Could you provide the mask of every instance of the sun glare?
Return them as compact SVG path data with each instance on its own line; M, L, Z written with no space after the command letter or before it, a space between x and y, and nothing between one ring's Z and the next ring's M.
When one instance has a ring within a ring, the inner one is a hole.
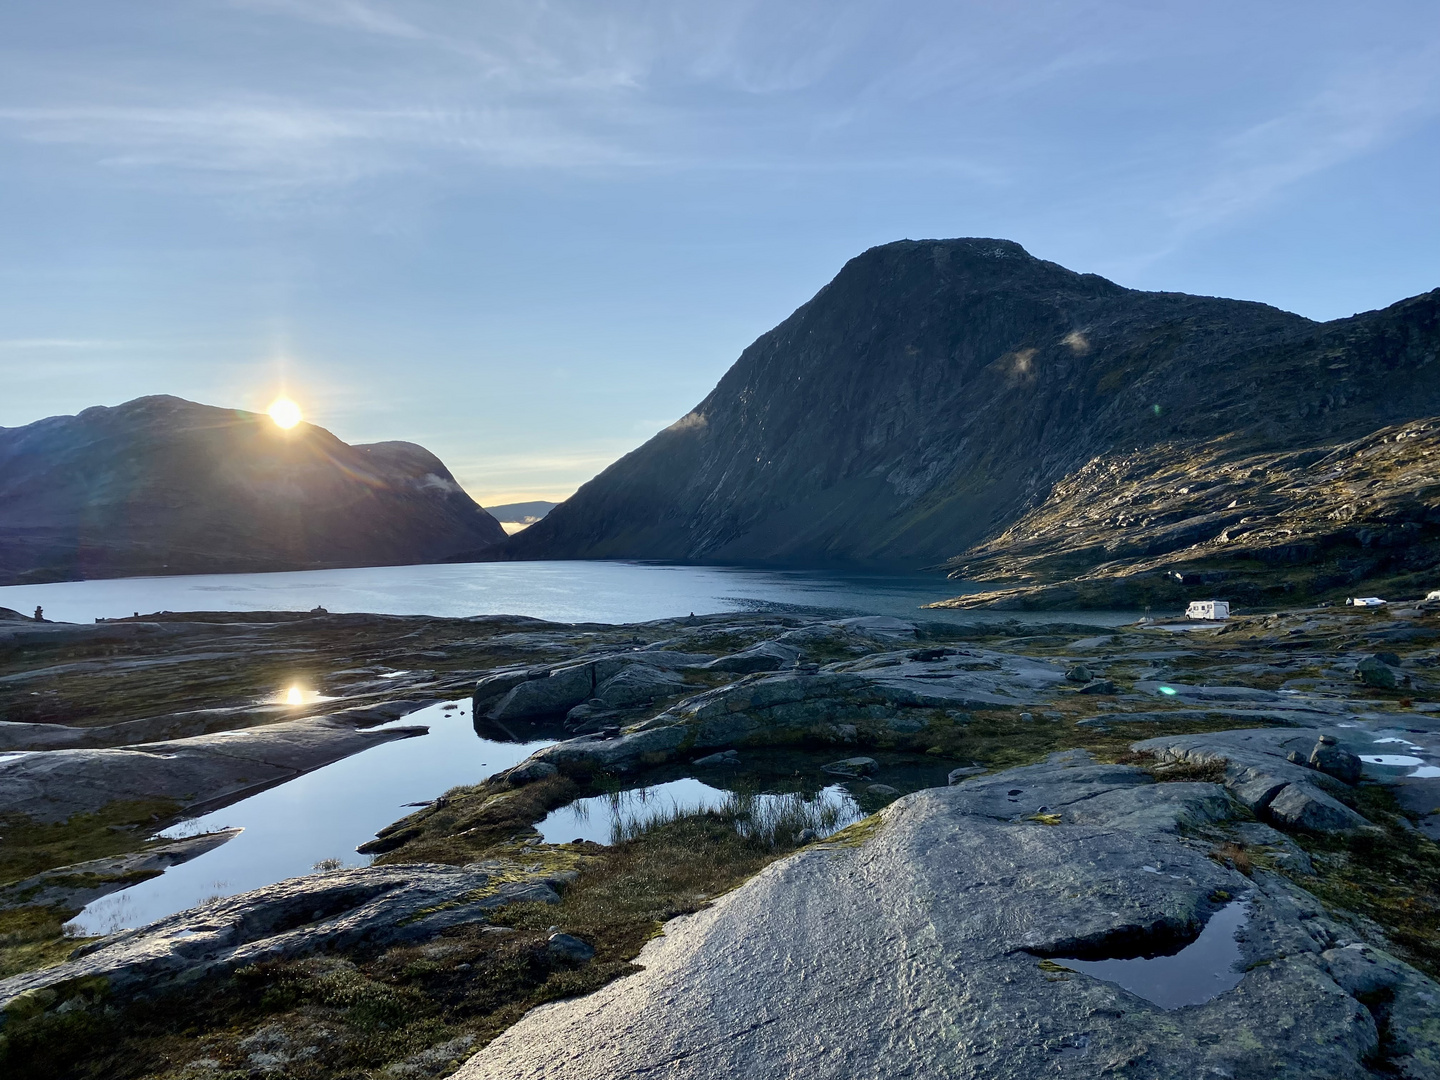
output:
M304 693L298 685L290 687L286 696L286 704L297 705L304 703ZM288 427L293 425L282 424L282 426Z
M298 405L287 398L281 397L272 403L268 410L268 414L279 427L289 429L297 425L302 419L302 413Z

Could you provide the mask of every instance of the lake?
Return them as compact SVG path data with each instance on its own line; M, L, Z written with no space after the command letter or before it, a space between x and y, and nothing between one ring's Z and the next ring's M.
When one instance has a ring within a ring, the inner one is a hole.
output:
M309 610L321 605L329 611L461 617L483 614L512 614L563 622L638 622L689 615L749 610L807 610L966 622L1002 620L1015 614L945 610L921 611L920 606L972 590L939 574L806 571L614 561L549 561L400 566L269 573L112 579L0 587L0 605L29 615L39 604L49 620L83 622L164 611ZM1134 612L1052 612L1022 614L1027 621L1060 619L1108 626L1136 619Z

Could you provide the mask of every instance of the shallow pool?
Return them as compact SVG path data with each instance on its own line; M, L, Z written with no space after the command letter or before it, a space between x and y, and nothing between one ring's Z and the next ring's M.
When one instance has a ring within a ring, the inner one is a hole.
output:
M468 700L419 710L385 727L429 725L428 735L381 744L209 814L184 822L160 835L171 837L189 836L235 826L244 830L231 841L159 876L91 903L70 925L88 936L140 925L193 906L209 898L239 893L312 871L318 862L335 859L352 866L369 862L353 850L380 829L411 812L410 804L428 802L455 786L475 783L514 765L550 741L509 743L480 738L474 733Z

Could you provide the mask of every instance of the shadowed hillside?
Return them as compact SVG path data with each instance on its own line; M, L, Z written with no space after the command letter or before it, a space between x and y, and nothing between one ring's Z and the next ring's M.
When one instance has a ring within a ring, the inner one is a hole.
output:
M1440 413L1440 290L1380 311L1322 324L1257 303L1133 290L1035 258L1007 240L966 239L893 243L865 252L780 326L756 340L695 410L586 484L574 497L509 543L514 558L625 557L783 563L962 565L968 552L995 539L1049 501L1068 477L1117 455L1180 468L1202 446L1193 466L1208 471L1231 457L1321 448L1314 457L1387 426ZM1067 576L1105 559L1094 552L1066 565Z
M287 432L261 414L210 407L167 396L151 396L111 408L99 407L0 431L0 584L128 575L258 571L433 562L473 556L503 539L501 526L463 491L440 460L422 447L401 441L350 447L320 427L302 423Z

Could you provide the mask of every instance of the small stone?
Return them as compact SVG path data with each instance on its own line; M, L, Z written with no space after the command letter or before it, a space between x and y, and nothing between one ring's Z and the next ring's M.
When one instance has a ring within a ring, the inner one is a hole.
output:
M1113 681L1106 679L1097 679L1088 683L1079 689L1079 693L1092 695L1107 694L1115 694L1117 691Z
M562 932L550 933L548 940L548 948L551 954L558 959L579 963L587 962L595 956L595 949L579 938Z
M1402 662L1400 657L1396 653L1388 651L1382 651L1374 654L1373 658L1390 667L1395 668L1400 667Z
M818 837L818 833L812 828L805 828L797 836L797 843L804 844L814 842Z
M901 794L899 790L889 785L881 784L870 784L865 790L868 795L878 797L888 797L897 796Z
M1033 714L1029 712L1023 712L1019 714L1019 719L1023 722L1033 722L1034 718Z
M1066 680L1078 683L1089 683L1092 679L1092 675L1088 668L1082 664L1077 664L1070 667L1066 673Z
M878 769L878 763L873 758L865 757L852 757L827 764L823 767L823 771L835 775L851 778L859 778L873 775Z
M1286 760L1291 763L1305 767L1310 767L1310 762L1298 751L1290 751L1287 755Z

